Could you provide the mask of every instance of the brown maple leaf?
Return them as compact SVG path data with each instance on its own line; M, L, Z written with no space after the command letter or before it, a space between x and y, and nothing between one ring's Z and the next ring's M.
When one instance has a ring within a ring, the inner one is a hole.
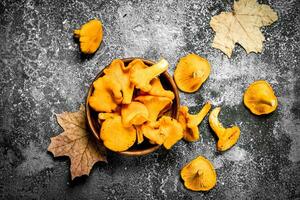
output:
M211 18L210 25L216 33L211 47L217 48L224 52L228 57L231 57L232 51L234 49L235 43L239 43L246 51L248 53L253 52L257 53L262 51L263 43L266 40L260 30L260 27L269 25L278 20L277 13L270 8L270 6L262 4L258 4L255 0L240 0L234 2L234 12L222 12L218 15Z
M83 105L81 105L79 111L75 112L66 112L56 115L58 123L65 130L59 135L51 138L51 142L47 150L53 153L54 157L63 156L68 156L72 162L70 167L72 180L76 177L84 175L89 175L90 171L95 163L99 161L107 162L106 157L106 152L105 147L98 142L93 138L91 136L86 126L86 120L85 109Z

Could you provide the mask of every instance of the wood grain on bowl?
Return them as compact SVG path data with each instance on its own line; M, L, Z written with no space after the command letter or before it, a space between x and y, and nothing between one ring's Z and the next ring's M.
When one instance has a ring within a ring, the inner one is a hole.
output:
M178 120L178 114L180 105L179 98L178 90L174 81L173 80L172 76L170 76L168 72L163 72L159 77L160 80L162 84L165 89L170 90L174 93L175 97L172 104L169 115L174 118ZM88 125L91 131L95 138L96 139L100 142L102 142L100 138L100 132L101 126L98 121L98 112L95 111L89 106L88 101L89 98L92 94L94 90L93 83L91 83L86 99L86 113ZM121 152L116 152L118 153L125 156L139 156L148 154L153 152L158 149L161 145L155 145L151 144L148 142L143 142L143 143L139 145L135 145L129 149L125 151ZM148 60L140 58L124 58L126 59L121 59L124 63L126 67L132 60L136 59L140 59L148 66L152 66L155 62ZM93 82L99 78L100 77L104 75L103 69L102 71L98 73Z

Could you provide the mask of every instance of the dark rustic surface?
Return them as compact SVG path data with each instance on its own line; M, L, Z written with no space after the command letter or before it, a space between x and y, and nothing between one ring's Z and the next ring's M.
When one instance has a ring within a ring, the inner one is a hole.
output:
M240 46L236 46L232 58L228 58L218 50L210 48L214 33L209 26L211 16L230 9L232 0L204 1L113 1L81 0L48 1L1 0L0 5L0 134L0 189L1 199L191 199L300 199L300 193L300 72L299 52L300 40L300 0L271 0L262 2L270 5L279 13L279 20L271 26L263 29L266 40L263 52L259 54L247 54ZM211 62L212 72L208 80L198 92L190 95L181 94L182 104L188 105L192 111L199 110L206 100L211 100L215 106L222 106L221 120L226 126L237 124L241 129L241 137L237 145L228 152L221 154L216 152L215 139L206 119L200 126L202 140L194 143L180 142L169 151L160 150L148 156L136 158L126 158L113 154L108 155L109 164L96 164L89 177L83 177L70 182L68 158L55 159L46 150L52 136L58 135L62 131L56 122L54 114L66 111L76 111L83 102L91 81L98 72L114 58L136 56L154 60L164 56L172 64L168 72L173 73L175 65L179 58L192 51L205 57ZM185 189L179 176L179 171L183 165L198 155L203 155L212 161L217 171L218 179L216 188L206 193L189 191ZM279 103L278 110L268 116L258 117L251 114L242 103L242 96L245 89L251 82L260 79L266 79L271 83L278 97ZM100 18L104 25L104 41L94 56L86 57L80 55L77 44L73 40L72 31L91 18Z

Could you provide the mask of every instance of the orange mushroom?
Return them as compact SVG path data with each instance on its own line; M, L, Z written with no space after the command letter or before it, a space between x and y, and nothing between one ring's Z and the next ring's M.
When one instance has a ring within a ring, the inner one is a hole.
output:
M260 81L256 81L251 84L247 89L245 92L244 97L244 103L246 106L252 113L257 115L268 114L276 110L278 103L277 99L271 86L267 81L261 80Z
M82 27L78 30L75 30L74 32L74 36L75 38L79 38L80 44L80 51L86 54L91 54L96 52L96 51L99 47L103 37L103 32L102 25L101 21L97 19L94 19L92 20L81 26Z
M100 137L103 142L104 146L113 151L119 152L124 151L128 149L135 143L136 139L136 131L134 127L133 126L129 127L124 127L121 120L121 116L114 116L116 117L106 119L103 123L101 127Z
M205 59L195 54L189 54L186 56L181 58L175 70L174 75L174 79L179 89L185 92L190 93L197 91L206 80L208 77L210 73L210 66L209 62Z
M140 125L147 121L149 114L147 107L143 104L139 102L133 101L129 104L122 105L121 113L123 125L126 127L130 127L132 125Z
M184 140L191 142L199 140L199 131L198 126L202 121L204 118L208 113L211 108L211 106L210 102L207 102L203 107L197 114L193 115L188 113L188 107L185 106L181 106L179 110L179 116L178 120L181 125L182 125L183 129L183 136Z
M141 89L141 90L146 92L150 91L152 87L150 83L151 80L165 71L166 71L169 65L169 64L165 59L161 59L160 61L150 67L144 68L145 69L137 68L131 68L130 70L131 72L130 77L130 81L134 84L136 88Z
M142 125L141 129L143 133L143 135L149 139L152 143L159 144L159 145L163 144L166 149L169 149L183 137L183 130L181 126L176 120L172 118L167 116L163 116L156 122L149 122L143 125Z
M112 76L121 86L121 88L123 96L122 104L128 104L131 102L133 94L134 89L134 85L132 84L131 83L129 79L130 72L129 68L126 68L123 61L119 59L117 59L112 61L108 68L104 69L104 73Z
M153 122L156 121L157 117L158 117L160 112L164 109L172 104L172 100L170 98L164 97L152 96L148 95L146 96L139 96L135 98L135 100L141 102L147 107L149 114L148 120Z
M95 81L93 83L94 90L92 94L89 98L88 100L89 104L95 111L100 112L111 112L117 109L117 105L122 101L121 85L111 76L107 75L104 76L99 78Z
M155 78L151 80L150 84L151 86L151 90L147 92L145 92L141 91L141 94L144 95L151 95L156 96L167 97L171 99L172 101L175 97L175 96L173 92L169 90L165 90L163 87L159 78L155 77Z
M210 161L202 156L200 156L190 162L185 166L182 168L181 173L181 178L183 179L185 187L190 190L195 191L206 191L210 190L216 185L217 179L217 175L215 170L214 167Z
M218 137L217 148L220 151L225 151L229 149L234 145L236 144L239 138L240 134L240 130L238 126L234 126L230 128L224 128L222 124L219 122L218 117L219 114L221 109L222 108L218 107L214 109L213 109L210 114L209 117L209 122L210 126L217 136Z
M141 129L141 125L135 125L136 130L137 134L137 144L141 144L144 140L143 133Z

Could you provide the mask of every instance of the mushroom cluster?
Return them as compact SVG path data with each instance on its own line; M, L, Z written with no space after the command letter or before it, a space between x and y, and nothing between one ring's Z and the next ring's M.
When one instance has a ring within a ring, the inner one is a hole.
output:
M168 69L169 63L164 59L149 67L141 59L135 59L126 66L122 60L116 58L104 71L104 75L93 82L94 91L88 100L89 106L99 113L98 120L101 125L100 137L107 148L113 151L119 152L126 151L136 143L138 145L144 142L146 137L149 143L163 145L166 149L170 149L176 142L182 139L183 135L183 129L178 121L170 117L166 116L166 112L171 108L175 94L171 91L165 90L158 76Z

